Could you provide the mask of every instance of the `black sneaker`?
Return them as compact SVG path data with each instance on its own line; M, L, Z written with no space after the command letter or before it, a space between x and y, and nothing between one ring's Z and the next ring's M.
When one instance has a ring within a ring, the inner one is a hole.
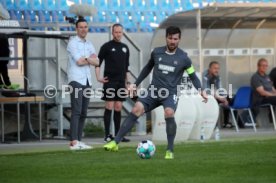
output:
M123 138L121 141L122 142L130 142L130 139L128 139L124 137Z
M109 142L115 139L114 138L110 133L109 135L107 135L104 139L105 142Z

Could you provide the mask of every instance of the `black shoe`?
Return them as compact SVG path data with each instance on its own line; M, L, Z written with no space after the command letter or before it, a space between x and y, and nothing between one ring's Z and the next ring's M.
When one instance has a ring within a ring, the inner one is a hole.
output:
M104 139L105 142L109 142L115 139L114 138L110 133L109 135L107 135Z
M124 137L123 138L121 141L122 142L130 142L130 139L128 139Z

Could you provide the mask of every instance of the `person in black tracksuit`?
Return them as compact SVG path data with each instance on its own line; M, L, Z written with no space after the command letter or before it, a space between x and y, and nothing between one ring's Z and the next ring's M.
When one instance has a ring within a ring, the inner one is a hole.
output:
M0 59L0 74L2 77L0 79L0 86L10 86L11 84L8 74L8 66L9 60L4 60ZM10 55L9 45L8 38L0 38L0 57L9 57Z
M104 123L105 127L105 136L104 141L108 142L114 139L110 132L110 125L112 110L114 110L113 121L114 119L115 132L115 136L118 132L120 127L121 122L121 118L122 102L127 98L126 89L126 85L128 81L129 53L129 49L127 45L121 42L121 39L123 35L123 26L120 24L114 24L112 27L112 31L113 39L105 44L100 48L99 55L100 63L99 67L96 67L96 74L97 80L103 84L103 96L102 98L105 102ZM100 68L104 60L105 64L103 77L101 77ZM130 140L123 137L122 142L127 142Z

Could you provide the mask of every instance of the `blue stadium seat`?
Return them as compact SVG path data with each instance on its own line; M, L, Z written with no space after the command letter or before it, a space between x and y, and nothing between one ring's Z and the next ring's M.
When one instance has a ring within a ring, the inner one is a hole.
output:
M171 0L158 0L158 10L160 11L164 11L169 12L174 11L173 7L174 9L174 4L169 1Z
M60 11L52 11L52 22L65 22L65 17L62 11L58 10Z
M43 0L41 1L42 3L42 10L43 10L47 11L45 10L50 11L56 10L55 4L53 0Z
M32 23L36 23L37 22L36 13L34 11L30 10L31 11L25 10L24 11L24 20Z
M134 22L130 21L128 22L127 22L123 24L124 28L127 32L137 32L137 26Z
M37 11L41 10L42 6L40 2L40 0L28 0L28 5L30 10Z
M55 6L56 10L61 11L68 11L69 9L69 7L67 3L67 0L56 0L55 2Z
M243 86L239 88L236 94L232 105L229 106L233 121L235 125L237 133L239 131L236 118L234 114L234 111L237 110L247 110L250 114L251 121L254 123L252 123L255 133L256 131L256 129L253 117L252 118L251 106L251 102L252 90L250 86Z
M190 10L194 9L194 8L190 0L182 0L181 2L183 10L187 11Z
M119 19L118 19L115 11L107 11L106 14L106 21L109 23L115 23L119 21Z
M163 12L156 12L156 23L160 23L165 20L168 16L166 13L167 12L161 11Z
M50 28L45 29L43 24L48 23L52 22L51 21L51 17L50 12L46 10L47 11L40 10L39 12L38 10L38 15L39 23L42 24L42 27L39 29L44 30L53 30Z
M152 11L154 11L158 9L158 6L155 0L147 0L146 3L147 10Z
M121 6L123 11L132 11L134 6L132 1L130 0L121 0Z
M119 23L120 22L121 24L125 24L129 22L130 22L130 20L129 15L127 11L122 11L118 12Z
M23 19L23 13L22 15L21 11L9 10L9 12L11 20L15 20L22 21Z
M180 10L184 8L182 2L181 4L181 0L173 0L172 4L174 13L176 10Z
M83 0L81 1L82 3L80 4L84 4L93 5L92 2L92 0Z
M93 16L93 22L100 23L105 23L106 21L106 16L105 12L100 11L96 11L98 12L94 15Z
M154 13L150 11L145 11L144 13L143 11L144 17L144 22L151 23L152 22L156 22L156 19Z
M29 10L29 7L26 0L14 0L15 9L18 10Z
M31 25L37 25L38 19L37 20L37 16L35 12L36 11L30 10L24 10L24 14L23 12L25 23L26 21L29 25L33 26ZM35 30L42 30L42 27L33 27L30 29Z
M140 25L140 31L143 32L153 32L155 29L152 27L151 27L149 23L141 22Z
M80 0L68 0L74 3L75 4L80 4Z
M132 3L134 3L133 6L133 10L136 11L142 11L147 10L147 8L145 0L137 0Z
M65 18L63 11L52 11L52 22L54 23L58 22L59 23L66 23ZM60 27L59 29L62 31L68 31L68 27Z
M122 10L120 5L118 1L119 0L108 0L108 10L111 11L118 11Z
M94 3L95 8L96 7L98 11L107 11L108 9L108 5L106 0L95 0Z
M13 0L7 0L2 2L3 7L7 9L8 10L15 10L15 7L13 2L11 1Z
M132 10L131 15L133 22L140 23L138 22L143 22L144 20L144 16L141 11L133 11Z

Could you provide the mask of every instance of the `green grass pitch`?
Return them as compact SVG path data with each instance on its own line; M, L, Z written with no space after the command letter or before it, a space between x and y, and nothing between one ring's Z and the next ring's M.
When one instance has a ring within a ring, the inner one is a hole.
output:
M276 183L276 138L270 139L252 139L240 141L229 141L197 143L184 143L175 145L175 160L164 160L165 145L157 145L157 149L156 153L152 159L146 160L140 159L136 154L134 144L120 147L119 152L107 152L99 147L89 151L71 152L70 150L62 151L43 152L18 154L0 155L0 183L95 183L100 182L105 183L109 182L116 183L146 183L172 183L176 182L183 183Z

